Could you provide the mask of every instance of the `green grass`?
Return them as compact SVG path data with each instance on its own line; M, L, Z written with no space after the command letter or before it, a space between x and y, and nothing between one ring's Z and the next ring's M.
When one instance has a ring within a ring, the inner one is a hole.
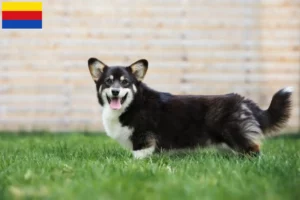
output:
M92 136L81 134L59 135L28 135L23 136L4 134L0 134L0 199L123 199L156 199L233 199L267 199L271 200L284 199L297 199L300 195L300 138L281 138L264 141L263 154L260 158L242 158L235 155L221 153L213 149L208 149L176 154L164 153L145 160L134 160L130 153L120 148L118 144L104 136Z

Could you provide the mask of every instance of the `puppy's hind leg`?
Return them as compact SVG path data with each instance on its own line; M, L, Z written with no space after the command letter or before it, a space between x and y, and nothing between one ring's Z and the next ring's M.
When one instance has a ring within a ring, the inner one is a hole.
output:
M258 124L255 120L251 119L247 119L239 123L237 122L233 122L226 125L222 133L223 138L226 144L236 151L245 155L258 156L260 153L260 142L263 135L261 129L260 129Z
M246 145L244 153L251 155L258 156L260 153L261 139L262 141L263 135L262 131L259 126L255 121L255 123L251 122L247 122L245 126L243 128L243 135L244 133L246 140L247 138L247 145ZM243 123L242 125L244 125Z

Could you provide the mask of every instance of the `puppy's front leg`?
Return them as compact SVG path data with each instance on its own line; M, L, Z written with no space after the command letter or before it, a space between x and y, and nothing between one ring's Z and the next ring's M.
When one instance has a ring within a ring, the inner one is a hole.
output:
M135 159L141 159L151 156L155 150L155 146L152 146L138 150L134 150L133 153L133 155Z

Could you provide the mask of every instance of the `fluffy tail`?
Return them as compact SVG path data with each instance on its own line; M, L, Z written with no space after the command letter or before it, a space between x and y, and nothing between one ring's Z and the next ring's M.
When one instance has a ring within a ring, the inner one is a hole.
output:
M291 112L291 107L292 103L291 100L291 96L293 91L293 87L287 87L280 90L276 93L275 93L273 97L270 105L268 109L262 112L261 121L262 128L263 130L268 132L270 131L274 131L278 130L284 126L287 122L290 116Z

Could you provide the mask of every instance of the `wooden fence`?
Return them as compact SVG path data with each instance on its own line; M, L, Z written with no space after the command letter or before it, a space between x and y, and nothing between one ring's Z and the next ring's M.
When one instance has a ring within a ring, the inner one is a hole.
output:
M97 0L51 0L43 2L43 30L0 30L0 130L17 130L48 129L52 131L95 130L102 130L101 109L97 102L95 88L87 67L87 58L94 56L111 65L119 64L127 65L141 58L149 59L150 65L145 82L153 88L178 94L219 94L233 92L238 92L258 102L261 107L267 108L273 94L279 89L286 86L294 86L292 118L287 129L294 130L299 129L300 113L299 92L300 72L300 0L152 0L142 0L138 1L124 0L101 1Z

